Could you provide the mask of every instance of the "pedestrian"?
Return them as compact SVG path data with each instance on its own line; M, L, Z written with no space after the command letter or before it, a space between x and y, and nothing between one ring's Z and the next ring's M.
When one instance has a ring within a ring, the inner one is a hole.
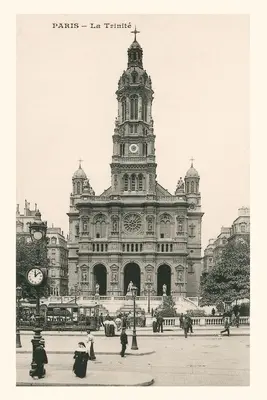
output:
M190 315L187 316L188 320L188 332L193 333L193 327L192 329L193 323L193 321L191 317L190 316Z
M117 329L118 333L121 329L122 327L122 321L120 317L118 315L115 320L115 322Z
M186 339L187 337L189 326L188 314L187 316L186 314L183 320L183 323L184 335Z
M239 328L240 320L240 313L241 312L237 311L236 320L236 327Z
M184 320L184 316L182 312L179 318L180 328L183 329Z
M109 337L110 335L110 323L109 319L106 319L104 322L105 336Z
M221 335L226 332L227 332L228 336L230 336L230 324L228 320L229 319L225 317L224 320L224 330L221 331L220 334Z
M96 360L94 349L94 337L89 329L87 332L87 341L89 349L89 359L93 361Z
M89 359L89 355L85 345L84 342L78 342L78 347L75 351L74 356L75 362L74 360L73 370L75 375L80 378L84 378L86 375L87 368L87 364Z
M43 365L48 363L48 361L46 352L44 348L45 345L44 340L42 337L39 342L39 343L35 349L34 353L33 360L36 364L36 370L34 376L36 376L40 379L45 377L46 371Z
M99 317L99 321L101 327L102 325L104 328L104 322L103 313L101 313Z
M120 337L120 341L122 346L120 354L122 358L123 357L125 356L126 347L128 343L128 338L126 333L126 329L124 328L122 328L122 331Z
M127 320L125 313L122 318L122 328L125 328L126 330Z
M152 325L153 333L156 333L157 331L157 320L155 316L152 318Z
M234 310L231 315L231 324L233 327L236 323L236 318Z
M160 313L157 318L157 326L158 332L164 333L163 332L163 325L164 319Z

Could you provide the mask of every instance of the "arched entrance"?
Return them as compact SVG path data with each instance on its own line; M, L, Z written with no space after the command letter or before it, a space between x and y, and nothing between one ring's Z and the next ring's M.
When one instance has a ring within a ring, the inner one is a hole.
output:
M106 295L107 285L107 271L105 266L101 264L98 264L94 266L93 271L93 278L94 276L93 285L93 293L95 293L95 286L97 282L99 285L99 294L103 296L104 295Z
M137 288L137 295L140 296L140 267L135 263L130 263L126 265L124 269L124 295L126 295L128 286L131 280L133 283Z
M171 269L169 265L164 264L160 266L159 267L157 271L157 294L158 296L162 296L163 294L163 285L165 284L167 287L166 293L169 297L171 290Z

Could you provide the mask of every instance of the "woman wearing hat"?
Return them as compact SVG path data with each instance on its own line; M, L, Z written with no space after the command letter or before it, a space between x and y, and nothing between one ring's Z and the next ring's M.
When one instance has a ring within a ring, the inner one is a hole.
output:
M84 342L78 342L78 347L75 351L74 356L75 361L73 366L73 370L75 375L80 378L84 378L86 376L87 366L89 356L85 345Z

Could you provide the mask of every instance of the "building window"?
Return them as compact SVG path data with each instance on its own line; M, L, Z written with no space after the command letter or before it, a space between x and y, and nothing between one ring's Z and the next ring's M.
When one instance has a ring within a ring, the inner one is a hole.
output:
M136 189L136 178L134 174L132 175L131 176L131 191L135 191Z
M191 185L191 193L194 193L194 183L192 180Z
M125 250L125 244L122 245L123 251L124 253Z
M134 244L131 244L131 252L134 252Z
M125 175L124 178L124 191L128 191L128 186L129 182L128 175Z
M96 236L96 238L100 238L100 233L97 233Z
M51 271L51 277L55 277L56 276L56 272L53 268Z
M126 120L126 100L124 97L122 100L122 122Z
M93 253L95 250L95 244L93 244Z
M170 244L170 249L171 253L173 250L173 246L174 245Z
M162 238L161 234L163 234L164 236L162 237L167 238L171 236L171 223L170 216L168 214L164 214L161 216L160 223L160 237Z
M167 243L166 245L166 252L170 251L169 250L169 247Z
M97 244L97 252L99 252L99 244Z
M138 190L141 191L143 190L143 175L141 174L139 174L138 179Z
M133 120L137 120L138 118L138 97L136 96L132 96L130 100L130 118Z
M127 246L127 252L131 251L130 250L129 251L130 247L128 243Z
M148 99L144 98L142 104L142 119L143 121L147 121L147 100Z
M107 253L108 249L108 244L105 244L105 250Z
M246 232L246 228L244 224L242 224L241 227L241 232L244 233Z
M130 133L133 133L133 124L130 124Z
M134 128L134 133L137 133L137 125L135 123Z
M136 244L135 247L135 251L138 252L138 244Z
M140 244L140 252L142 252L143 246L144 245Z
M161 247L161 251L164 252L164 244L162 244Z
M162 232L160 235L160 238L164 238L164 234Z

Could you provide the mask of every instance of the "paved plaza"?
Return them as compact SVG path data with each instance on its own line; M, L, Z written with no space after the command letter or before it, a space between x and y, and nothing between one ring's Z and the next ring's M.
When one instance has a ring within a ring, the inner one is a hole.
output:
M249 347L250 340L249 336L226 336L221 338L214 336L190 336L186 339L181 336L174 336L138 337L139 351L143 349L154 349L153 353L135 357L130 355L123 359L115 353L120 351L119 337L109 338L100 336L95 338L95 349L98 359L94 362L89 362L87 378L76 381L71 372L73 363L72 352L81 336L63 336L47 336L46 341L49 363L47 367L47 378L34 382L38 383L56 385L56 384L69 385L81 384L86 385L120 385L119 378L124 379L126 385L152 384L154 386L249 386ZM30 344L31 336L22 334L22 348L17 351L17 383L33 382L28 373L31 361ZM48 351L57 349L68 348L68 353L64 352L58 354ZM109 349L110 354L101 354L101 349ZM130 336L128 348L132 345Z

